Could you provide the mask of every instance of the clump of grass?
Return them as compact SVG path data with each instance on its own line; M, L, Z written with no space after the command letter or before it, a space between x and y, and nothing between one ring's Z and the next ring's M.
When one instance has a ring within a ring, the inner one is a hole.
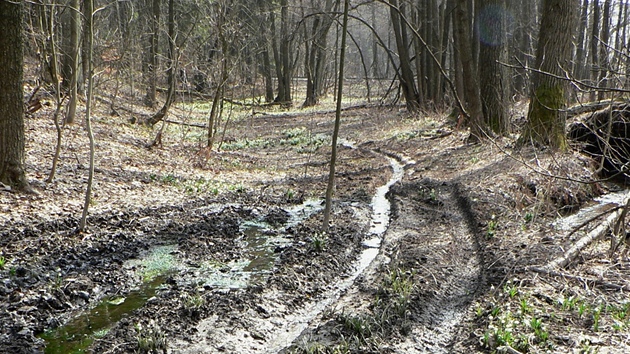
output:
M496 237L496 232L498 227L498 223L496 219L496 216L493 214L488 222L488 225L486 233L486 237L489 239L494 237L495 235Z
M311 238L311 247L315 252L319 253L325 250L327 243L327 237L325 233L320 233L322 234L317 234L312 237Z
M549 336L548 332L543 328L543 325L542 320L535 318L537 317L532 317L530 321L530 325L531 327L534 331L535 336L539 341L539 342L543 343L547 341Z
M7 261L5 257L4 256L0 256L0 270L3 270L5 268L6 262Z
M166 352L167 348L167 339L165 334L153 321L149 325L145 326L138 324L135 327L137 334L137 353L151 353Z
M186 294L183 298L182 305L184 313L188 314L191 318L200 318L203 308L206 303L205 299L202 295L198 294Z

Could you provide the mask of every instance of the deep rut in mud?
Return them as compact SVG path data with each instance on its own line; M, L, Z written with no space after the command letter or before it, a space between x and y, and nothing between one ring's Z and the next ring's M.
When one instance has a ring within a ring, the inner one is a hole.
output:
M389 195L392 205L392 220L385 234L381 251L375 260L352 288L330 309L338 315L320 319L320 324L309 328L296 343L307 342L335 343L336 332L343 332L344 324L339 324L339 318L365 318L369 316L383 316L383 313L376 313L380 283L394 270L415 274L415 289L406 318L398 331L389 330L390 339L385 337L387 345L379 345L378 352L413 353L447 353L456 352L457 343L470 336L470 331L460 325L469 313L468 309L475 296L485 289L482 251L478 243L479 231L466 198L455 184L429 180L396 184ZM375 350L366 344L367 351Z

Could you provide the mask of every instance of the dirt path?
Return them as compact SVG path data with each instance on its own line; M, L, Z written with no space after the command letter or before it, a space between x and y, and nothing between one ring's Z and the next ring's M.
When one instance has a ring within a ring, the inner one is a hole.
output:
M464 144L466 132L453 130L443 118L422 117L409 118L391 111L366 108L346 112L342 139L355 142L340 147L332 229L327 233L321 232L321 196L327 177L328 142L333 116L314 114L286 117L248 116L231 127L222 152L208 153L199 146L198 132L170 125L160 150L148 150L145 146L153 134L124 120L95 122L99 149L97 181L88 234L74 234L83 188L85 145L79 128L68 131L57 182L43 183L48 170L48 142L54 141L47 116L29 118L29 139L29 170L40 195L26 196L0 191L0 255L6 262L0 273L0 352L21 353L43 352L45 336L63 334L62 342L78 344L94 353L142 353L165 350L169 353L454 353L491 352L506 344L523 352L565 352L589 346L612 352L627 353L630 305L625 296L582 283L521 272L528 266L544 264L572 241L553 226L559 212L576 209L602 191L598 184L577 184L546 177L530 166L579 179L589 175L590 162L577 155L543 156L537 152L519 152L523 163L507 157L513 141L506 139L475 145ZM595 276L622 283L629 276L627 267L606 259L603 242L587 250L574 267L564 270L580 280ZM405 165L404 177L387 194L391 207L390 221L373 219L372 196L393 177L389 157ZM374 261L358 274L357 259L378 252ZM371 239L380 227L385 232L378 250ZM100 323L103 312L123 314L110 322ZM50 353L71 353L73 348L47 346ZM296 210L309 207L314 210L296 219ZM63 332L63 325L82 329L76 333Z

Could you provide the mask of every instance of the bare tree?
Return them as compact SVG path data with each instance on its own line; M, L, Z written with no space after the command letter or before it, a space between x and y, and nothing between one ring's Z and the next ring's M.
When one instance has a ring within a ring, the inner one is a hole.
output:
M146 71L147 77L146 76L147 90L145 100L145 104L150 107L154 107L156 103L157 85L157 72L159 63L158 59L160 20L160 0L152 0L151 5L152 3L150 18L149 22L151 27L149 51L147 59Z
M337 142L340 128L341 118L341 105L343 94L344 71L344 67L346 48L346 40L348 29L349 0L345 0L344 5L342 25L342 33L339 63L336 109L336 115L334 128L331 145L332 149L330 164L330 168L326 193L326 202L324 212L323 229L328 231L330 218L335 179L335 173L337 149Z
M304 107L316 105L322 92L324 76L325 61L327 54L327 41L329 30L333 22L333 8L338 6L340 0L326 0L324 8L320 9L315 6L314 1L312 1L313 9L321 13L315 14L312 23L312 27L310 35L310 44L306 54L305 67L307 81L306 96Z
M473 54L471 30L469 25L470 21L470 16L468 4L467 0L457 0L454 12L454 23L455 44L462 66L462 72L464 100L467 108L469 119L467 123L471 129L471 138L478 139L482 137L483 117L482 106L479 87L478 75L475 66L475 62Z
M84 37L86 40L86 54L84 59L88 61L86 74L88 82L87 87L86 116L85 120L86 124L86 129L89 140L90 153L89 154L89 172L82 215L76 232L83 232L86 226L88 211L91 200L94 171L95 149L95 144L91 124L91 115L92 93L94 81L92 53L93 47L93 19L94 15L93 4L93 0L84 0L84 6L85 30Z

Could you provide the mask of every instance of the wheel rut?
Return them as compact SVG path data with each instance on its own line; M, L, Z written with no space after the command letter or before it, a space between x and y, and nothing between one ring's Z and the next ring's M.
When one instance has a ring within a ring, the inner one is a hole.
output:
M407 269L414 269L418 272L417 297L413 304L410 315L412 329L396 349L396 352L416 352L451 353L464 329L461 324L469 313L468 308L474 299L485 287L483 252L480 248L478 240L480 233L466 197L462 193L458 184L424 180L402 185L394 190L393 203L397 211L386 238L399 240L398 244L391 245L395 255L391 267L401 267Z
M484 273L484 253L479 239L482 235L474 216L468 199L458 182L427 179L408 181L403 180L392 187L388 195L391 206L391 219L384 235L379 253L374 260L334 304L330 304L327 318L317 317L293 344L312 342L329 343L341 326L330 313L337 313L336 319L345 316L378 316L373 312L378 299L381 285L395 270L413 274L414 291L401 328L388 333L387 347L379 347L378 352L413 353L449 353L456 350L457 344L469 336L470 332L462 323L470 323L470 306L474 299L486 289L486 277Z

